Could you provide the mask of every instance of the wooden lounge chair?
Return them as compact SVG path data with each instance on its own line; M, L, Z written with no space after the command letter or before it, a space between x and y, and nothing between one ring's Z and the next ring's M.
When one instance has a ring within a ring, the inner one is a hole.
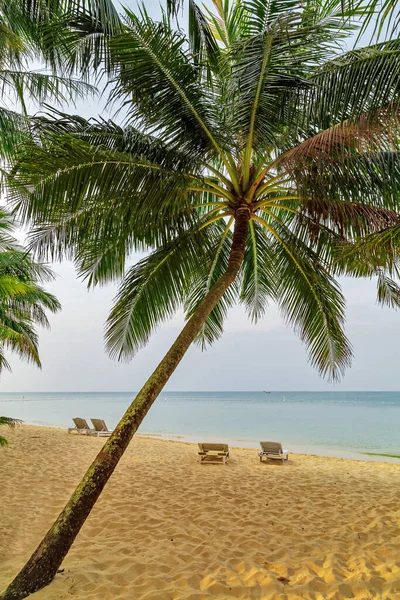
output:
M75 425L76 426L72 428L68 428L68 433L71 433L72 431L76 431L79 435L83 433L87 433L86 434L90 433L91 429L84 418L74 418L72 419Z
M107 427L107 426L104 420L100 419L91 419L94 428L95 429L90 431L90 435L95 435L99 437L105 436L109 436L113 433Z
M229 457L229 448L227 444L217 443L199 443L198 446L199 446L198 459L201 464L209 463L213 463L215 464L219 463L226 464Z
M259 454L260 462L262 462L264 458L268 460L269 459L276 460L274 459L282 460L282 464L286 460L287 462L289 451L282 448L281 443L273 442L260 442L262 450Z

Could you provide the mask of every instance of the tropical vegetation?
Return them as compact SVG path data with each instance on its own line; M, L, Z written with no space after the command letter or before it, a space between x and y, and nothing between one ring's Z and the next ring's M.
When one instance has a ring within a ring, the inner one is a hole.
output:
M308 349L309 360L324 375L337 380L351 363L352 350L344 332L345 302L337 278L341 275L376 278L380 303L399 307L398 256L400 166L399 157L400 44L395 33L366 47L350 48L353 41L371 20L375 5L334 0L214 1L213 11L190 2L188 36L173 20L175 2L159 21L152 20L143 6L137 14L127 9L113 33L103 26L100 48L88 48L86 65L102 65L109 79L110 99L126 115L123 123L53 113L34 120L14 155L8 178L9 197L20 220L31 228L30 243L40 260L73 258L79 275L92 287L123 278L106 327L106 344L111 357L130 359L164 321L183 306L187 321L185 327L137 396L83 478L69 502L23 569L2 595L2 600L20 599L50 583L137 428L193 341L204 346L220 338L228 309L239 301L255 323L265 314L268 302L277 303L286 322L292 325ZM130 268L126 261L134 251L150 252Z
M13 237L14 225L8 214L2 210L0 214L0 374L5 369L12 370L6 356L10 351L18 354L19 357L41 367L38 346L38 337L35 326L50 327L45 311L56 312L60 309L60 304L54 296L42 288L40 283L49 281L53 279L52 271L45 265L35 262L29 254L17 244ZM12 427L21 422L17 419L0 416L0 425L7 425ZM5 446L7 442L6 437L0 436L0 446Z
M0 426L5 425L10 426L8 427L14 428L17 424L21 424L22 422L21 420L13 418L2 416L0 416ZM0 435L0 446L6 446L8 443L6 438Z
M1 92L0 115L0 153L3 158L8 158L13 148L20 141L22 132L28 127L27 117L29 110L40 108L46 102L54 104L69 103L96 91L88 81L74 77L74 65L78 62L75 56L78 50L69 49L70 61L65 50L67 31L62 18L68 5L67 0L58 0L34 2L27 0L0 0L0 88ZM57 45L54 39L57 34ZM57 22L57 30L53 25ZM34 63L37 67L31 68Z
M56 312L61 308L58 300L51 294L43 289L39 283L52 281L53 277L52 271L45 265L34 261L28 253L18 245L12 236L14 226L7 214L3 212L0 215L0 374L3 369L11 369L6 356L7 351L15 352L21 358L41 367L38 349L38 337L35 326L50 327L45 311Z

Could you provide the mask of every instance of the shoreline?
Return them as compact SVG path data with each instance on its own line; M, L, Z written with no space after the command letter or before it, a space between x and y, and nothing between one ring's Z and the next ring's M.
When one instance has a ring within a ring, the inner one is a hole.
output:
M291 452L364 461L390 462L400 464L400 446L398 433L400 429L400 392L390 393L351 393L343 392L315 393L286 392L282 399L282 393L242 392L164 392L159 398L139 429L138 434L162 439L185 440L191 443L219 441L227 443L233 447L259 449L259 441L278 441ZM102 392L69 393L30 393L16 401L17 395L0 394L0 413L19 418L32 425L67 428L72 426L71 417L75 416L103 418L111 430L116 425L132 399L132 393Z
M400 465L400 458L392 457L376 454L369 454L366 452L359 452L315 446L300 446L282 442L283 447L287 448L291 454L295 454L325 458L333 458L349 460L356 460L370 462L381 462ZM227 443L231 448L244 449L248 449L260 451L260 447L259 443L245 440L235 440L231 438L219 435L218 440L207 436L192 436L168 434L146 433L138 433L134 436L152 439L157 439L161 441L172 441L192 444L196 444L200 442L216 442Z
M285 442L285 440L272 440L275 441L281 441L283 446L288 449L291 454L300 454L300 455L363 461L366 462L379 462L393 464L400 464L400 458L396 458L382 455L370 454L366 451L358 451L334 448L328 448L320 446L312 446L292 444ZM228 436L212 436L169 434L149 432L143 433L136 433L134 437L148 438L163 441L170 441L194 444L201 442L216 442L227 443L231 448L260 450L259 442L244 440L236 440ZM64 430L68 428L62 426L24 422L21 426L38 427L42 427L54 429Z

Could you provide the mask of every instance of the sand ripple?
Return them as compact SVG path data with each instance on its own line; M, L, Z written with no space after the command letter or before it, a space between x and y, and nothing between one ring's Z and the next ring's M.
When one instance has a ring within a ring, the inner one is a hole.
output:
M63 564L64 570L49 587L31 597L40 600L59 600L72 597L78 600L194 600L241 598L255 600L339 600L350 598L361 600L400 600L400 469L398 465L296 455L291 455L288 464L259 464L255 451L234 449L228 466L212 465L200 466L196 461L196 448L188 444L136 437L125 455ZM61 430L25 426L7 433L10 445L0 451L1 506L0 511L0 586L4 586L28 557L62 507L104 440L70 435Z

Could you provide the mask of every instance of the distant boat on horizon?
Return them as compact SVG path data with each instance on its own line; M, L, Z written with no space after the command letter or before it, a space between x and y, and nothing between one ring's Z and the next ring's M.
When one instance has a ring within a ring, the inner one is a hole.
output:
M268 391L265 391L264 389L264 393L270 394L272 392Z

